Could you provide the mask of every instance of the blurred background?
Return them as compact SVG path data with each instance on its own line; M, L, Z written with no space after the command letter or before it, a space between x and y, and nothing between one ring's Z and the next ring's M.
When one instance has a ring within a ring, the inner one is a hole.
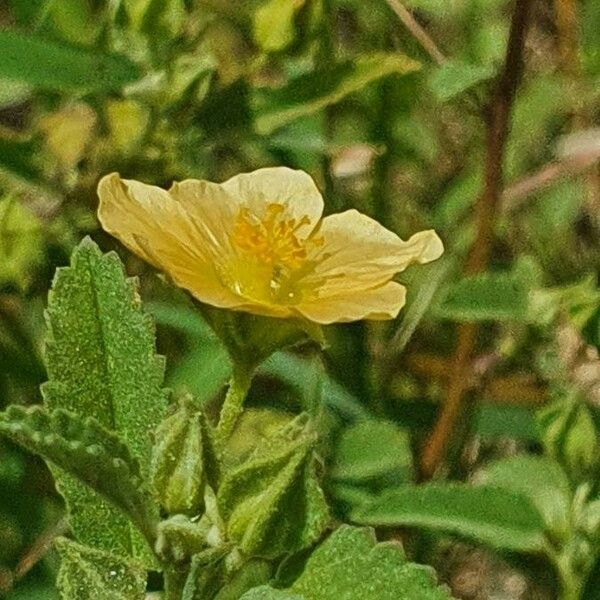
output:
M472 483L490 460L518 455L549 455L566 473L574 491L585 483L591 496L597 493L600 411L600 169L600 1L589 0L299 0L0 0L0 405L40 403L43 380L44 308L55 268L66 265L73 247L87 234L123 258L128 274L138 276L145 309L156 317L158 352L167 356L167 385L177 393L189 391L208 407L218 406L231 368L226 354L187 298L100 230L95 216L97 179L110 171L161 186L189 177L222 181L235 174L271 164L308 170L324 194L327 213L357 207L403 237L434 227L446 244L442 260L399 277L409 288L408 302L397 321L328 327L325 358L312 349L276 354L263 366L250 394L250 410L235 438L240 447L302 408L318 412L322 423L325 485L336 515L342 519L368 499L401 482L448 479ZM45 463L0 439L0 596L12 600L53 599L57 561L50 542L66 529L61 501ZM459 599L558 598L557 574L540 558L489 550L486 545L437 532L413 530L401 534L411 559L434 566ZM598 598L597 551L591 551L587 598Z

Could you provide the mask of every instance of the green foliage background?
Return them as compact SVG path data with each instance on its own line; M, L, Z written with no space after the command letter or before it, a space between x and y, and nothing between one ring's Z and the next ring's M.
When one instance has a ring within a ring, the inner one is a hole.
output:
M504 60L514 3L506 0L407 0L406 6L444 53L441 65L426 53L384 0L10 0L0 5L0 407L41 403L40 383L50 408L82 411L126 437L144 476L144 435L158 424L165 400L161 377L175 393L190 392L214 418L232 369L227 352L188 299L100 230L95 217L97 179L108 171L162 186L190 177L221 181L239 172L280 164L307 170L323 189L327 213L356 207L405 237L433 226L445 242L446 254L441 261L401 275L410 292L398 321L328 327L325 360L312 350L276 353L260 366L243 421L231 441L241 457L252 454L257 439L305 409L319 425L320 474L334 518L376 526L380 537L402 538L409 560L432 565L458 598L486 598L495 590L511 599L498 573L516 574L522 584L521 598L600 598L599 486L600 346L600 148L600 4L595 0L535 0L524 52L525 71L514 102L504 162L504 190L495 217L486 272L464 275L464 266L477 233L477 205L482 193L486 158L486 110ZM11 600L56 598L57 551L49 551L26 573L21 562L40 539L61 528L64 507L54 482L84 507L89 493L57 467L51 473L41 461L3 438L0 442L0 594ZM446 456L433 484L418 484L421 458L452 379L457 328L478 323L466 409L453 426ZM89 336L75 344L82 307L90 303L90 278L118 284L120 299L106 296L107 307L129 325L115 331L109 318L88 323ZM281 574L279 590L260 586L243 598L292 598L318 583L318 570L329 548L323 544L299 577ZM366 545L362 570L371 571L373 556L398 565L405 560L395 545L376 546L366 533L341 529L333 543ZM95 528L107 535L105 551L124 544L148 563L148 550L121 516ZM71 269L60 271L44 318L52 278L86 234L122 258L128 274L138 276L144 312L132 283L124 279L117 260L83 244ZM81 359L96 382L103 377L102 407L84 397L85 385L68 369ZM123 342L113 364L85 346L96 330ZM460 581L476 551L480 576L469 592ZM108 410L124 398L139 407L138 420ZM68 568L78 550L64 541L58 550ZM155 319L158 353L167 357L166 368L155 355L149 313ZM140 573L132 573L130 585L140 587Z

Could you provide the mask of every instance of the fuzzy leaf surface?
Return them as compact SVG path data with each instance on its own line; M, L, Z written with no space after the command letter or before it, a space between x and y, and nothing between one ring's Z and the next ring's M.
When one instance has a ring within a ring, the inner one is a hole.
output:
M160 422L166 402L166 395L162 387L164 368L163 360L155 354L153 325L149 316L142 313L134 282L125 278L121 262L114 253L103 255L91 239L85 239L74 251L70 267L58 270L49 297L47 316L49 330L46 352L49 380L43 387L45 405L50 409L63 408L78 414L95 417L101 425L115 432L124 440L139 463L142 476L146 478L150 456L150 434ZM146 555L145 545L125 518L103 500L69 476L58 471L56 475L59 488L68 503L73 529L80 542L126 556Z
M544 527L542 516L527 496L511 490L484 486L475 487L459 484L441 484L411 485L407 484L383 494L355 512L352 519L359 523L376 526L413 526L451 533L472 539L497 548L513 551L538 553L543 552L545 546Z
M51 413L38 406L28 407L12 406L5 412L0 414L0 431L16 443L57 466L74 478L100 494L132 519L141 530L149 530L152 526L154 506L148 493L144 490L138 463L131 455L126 445L113 433L104 428L92 417L84 418L62 409L57 409Z
M62 600L141 600L145 597L146 579L146 571L144 567L106 552L81 545L65 538L60 538L54 543L61 558L61 563L57 580L57 585Z
M377 543L373 531L368 528L359 528L343 525L315 550L309 559L303 572L288 590L276 590L268 586L261 586L242 595L242 600L338 600L342 598L358 598L364 600L447 600L451 598L447 591L437 585L431 569L417 564L407 562L401 546L396 542Z

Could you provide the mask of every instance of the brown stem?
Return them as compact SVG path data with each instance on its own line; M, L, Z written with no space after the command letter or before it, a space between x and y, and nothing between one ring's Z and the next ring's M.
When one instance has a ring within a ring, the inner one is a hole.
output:
M66 518L63 518L43 532L39 537L25 553L16 566L13 573L8 572L3 575L0 571L0 592L7 594L17 582L25 577L29 572L46 554L51 547L55 539L68 531L68 523Z
M560 161L554 161L546 165L537 171L526 176L508 185L503 191L503 210L509 212L518 208L522 200L541 189L549 186L556 182L579 174L598 167L600 163L600 152L592 152Z
M486 158L484 188L476 206L477 234L465 267L466 275L484 271L489 261L495 220L502 194L503 180L503 159L509 131L510 117L518 84L522 76L525 40L530 20L532 0L516 0L510 30L505 62L486 110ZM423 478L431 478L444 459L456 424L464 409L464 402L472 369L472 359L478 335L478 325L471 323L459 325L453 362L452 375L447 388L447 395L435 426L426 443L421 458L421 474Z
M577 0L554 0L558 48L558 61L561 72L567 77L574 102L574 111L571 122L571 130L587 129L593 125L593 118L585 104L586 92L585 85L582 75L579 53L578 11ZM600 229L600 165L596 165L589 173L587 179L587 189L585 209L596 228Z
M436 44L426 31L420 25L409 11L403 5L399 0L386 0L387 3L399 18L404 25L427 53L437 64L441 64L446 61L445 57Z

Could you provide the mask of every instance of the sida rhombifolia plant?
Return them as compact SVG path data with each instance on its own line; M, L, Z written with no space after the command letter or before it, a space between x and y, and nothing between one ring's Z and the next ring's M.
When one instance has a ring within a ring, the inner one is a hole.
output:
M222 184L193 180L174 184L169 191L109 174L99 183L99 219L106 230L192 296L202 314L226 346L235 368L217 423L213 423L192 396L170 400L162 386L164 362L155 352L152 320L142 311L134 280L127 279L115 253L104 254L87 238L75 250L69 267L58 270L48 302L46 362L50 380L43 386L44 405L27 408L13 406L0 415L0 432L48 461L68 508L72 536L55 542L61 561L57 583L62 599L144 599L149 571L162 572L162 597L166 600L254 599L323 600L344 598L438 600L450 597L425 567L408 562L396 542L377 543L372 530L333 522L319 481L317 447L318 429L307 414L299 414L272 434L257 440L251 455L239 458L228 443L243 410L255 368L275 350L310 339L321 339L320 325L360 320L395 318L405 301L405 288L391 279L412 263L426 263L440 257L443 247L434 231L418 232L406 242L355 209L322 218L323 200L310 176L286 168L268 168L234 177Z

